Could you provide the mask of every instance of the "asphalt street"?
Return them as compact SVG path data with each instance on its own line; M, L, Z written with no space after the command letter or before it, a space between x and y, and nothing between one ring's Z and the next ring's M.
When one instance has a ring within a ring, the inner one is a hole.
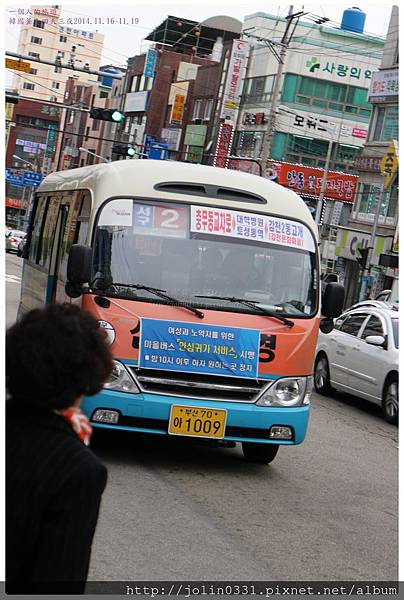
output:
M379 407L340 392L330 399L314 394L309 428L305 442L301 446L281 448L271 466L252 465L243 460L241 449L216 448L183 440L138 436L127 433L111 433L95 436L93 448L109 468L109 476L93 546L89 579L101 581L213 580L326 581L397 580L398 573L398 428L385 422ZM22 259L6 255L7 325L14 321L18 304Z

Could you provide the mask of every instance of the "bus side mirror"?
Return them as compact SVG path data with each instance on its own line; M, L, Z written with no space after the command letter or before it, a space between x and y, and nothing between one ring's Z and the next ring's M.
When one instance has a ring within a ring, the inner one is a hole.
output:
M340 284L336 282L329 282L326 286L322 300L321 312L324 317L335 318L339 316L342 312L344 302L344 298L345 292L344 287Z
M73 244L70 249L69 254L67 268L67 275L66 292L69 296L74 298L80 296L82 292L82 284L90 282L92 270L92 249L88 246L77 244Z

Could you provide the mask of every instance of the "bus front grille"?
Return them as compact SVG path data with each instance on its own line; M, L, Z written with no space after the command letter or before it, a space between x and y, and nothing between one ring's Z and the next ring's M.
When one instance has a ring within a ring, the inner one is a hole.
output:
M163 371L133 367L129 367L139 387L142 392L171 395L183 397L242 402L255 402L263 390L270 385L272 381L257 379L241 378L168 371Z

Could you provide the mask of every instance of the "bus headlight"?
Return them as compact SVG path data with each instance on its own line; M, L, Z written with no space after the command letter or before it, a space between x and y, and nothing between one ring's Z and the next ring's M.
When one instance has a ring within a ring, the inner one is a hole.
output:
M312 377L290 377L277 380L262 396L256 403L258 406L291 407L310 404L310 397L312 386Z
M104 388L106 389L131 393L140 393L140 391L134 380L131 377L123 364L118 361L114 360L113 362L114 364L112 372L108 380L104 384Z

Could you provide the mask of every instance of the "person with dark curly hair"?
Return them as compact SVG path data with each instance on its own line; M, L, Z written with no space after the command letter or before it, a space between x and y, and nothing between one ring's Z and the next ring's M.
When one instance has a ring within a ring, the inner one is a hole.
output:
M84 592L88 572L92 541L97 522L101 498L107 479L107 469L88 447L92 427L79 406L84 395L93 395L99 392L112 371L112 358L106 338L96 319L74 305L60 304L30 311L6 332L6 377L8 397L6 404L6 593L64 594Z

